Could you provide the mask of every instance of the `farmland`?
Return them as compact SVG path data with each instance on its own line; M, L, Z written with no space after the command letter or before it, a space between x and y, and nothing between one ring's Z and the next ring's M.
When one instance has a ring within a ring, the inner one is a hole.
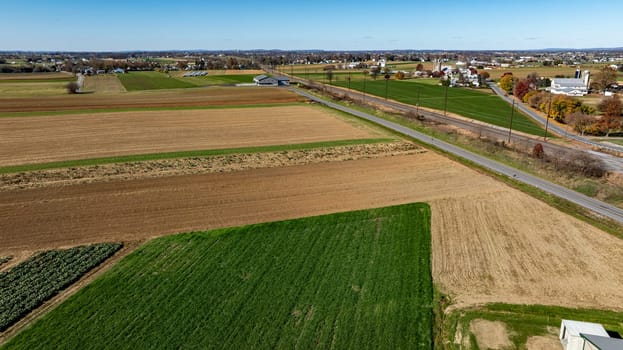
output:
M623 278L623 261L616 258L623 247L621 240L561 212L529 196L500 183L493 179L431 152L410 155L255 169L246 171L165 177L4 191L0 197L0 220L3 224L4 239L0 243L0 255L10 255L23 250L44 249L61 245L95 242L138 240L175 233L226 227L405 203L428 202L432 210L432 264L433 278L442 290L450 295L458 307L491 302L563 305L582 307L612 308L623 303L623 293L618 282Z
M497 342L508 344L507 348L522 349L555 349L560 347L560 342L558 338L561 319L580 320L602 324L606 329L614 332L623 333L622 313L604 310L582 309L534 305L489 304L489 305L454 311L447 316L444 332L444 339L450 350L469 348L474 349L484 349L488 338L491 339L492 329L498 329ZM477 323L485 324L485 329L479 330L480 327L474 327ZM489 334L485 333L488 327Z
M168 111L137 111L133 112L61 115L33 117L0 118L0 166L40 163L64 160L172 152L176 151L203 150L306 143L379 137L380 135L364 125L321 107L299 105L279 107L211 109Z
M5 330L27 313L32 310L67 286L73 283L83 274L109 257L121 248L121 244L99 244L90 246L76 247L65 250L53 250L40 253L21 263L7 272L0 272L0 332Z
M497 96L483 92L462 88L447 88L447 111L456 114L502 127L508 128L510 123L511 107ZM413 105L418 105L444 111L446 87L430 84L430 81L422 82L418 80L405 81L389 80L387 84L387 95L389 99ZM535 135L542 135L543 131L536 123L516 110L513 119L513 129ZM366 80L365 85L365 93L385 98L386 82L383 78L375 80ZM350 86L353 90L364 91L364 80L352 80L350 83L344 79L333 82L333 85L347 88Z
M172 77L164 73L148 71L144 72L132 72L116 75L127 91L153 90L162 89L168 89L187 88L196 87L196 85L189 82L182 81Z
M401 206L345 213L207 232L169 236L152 241L120 262L117 266L8 343L6 349L36 349L45 344L63 348L174 348L185 347L230 349L251 348L310 348L319 346L329 348L399 348L430 349L432 340L432 283L430 273L430 210L425 204L411 204Z
M110 74L101 75L87 76L85 78L84 85L82 90L86 92L103 93L117 93L126 91L116 75Z
M64 114L70 111L91 112L101 110L111 111L115 110L158 109L169 109L173 108L226 106L285 103L289 103L301 101L301 97L285 89L248 87L215 87L208 89L182 89L162 91L143 91L120 94L97 94L75 95L49 96L39 97L35 100L31 97L6 97L0 96L0 117L7 116Z
M195 77L185 77L181 76L177 78L182 81L191 83L197 86L224 85L234 85L242 83L247 83L245 84L253 83L253 78L256 76L252 74L228 74L224 75L211 75Z
M19 81L32 80L36 81L49 80L73 80L74 78L73 74L65 72L57 72L53 73L4 73L0 74L0 81L8 81L6 80Z

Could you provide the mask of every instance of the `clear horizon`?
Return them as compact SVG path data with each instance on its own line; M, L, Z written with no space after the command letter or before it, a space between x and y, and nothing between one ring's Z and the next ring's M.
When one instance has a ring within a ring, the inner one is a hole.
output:
M126 2L115 0L97 4L63 0L54 1L27 0L4 4L0 19L0 31L11 34L4 37L0 43L0 51L92 51L96 52L145 51L306 50L350 51L417 50L471 50L527 51L557 48L580 49L623 47L623 36L618 35L623 2L600 0L589 2L576 0L564 1L559 0L545 1L526 0L520 3L504 3L478 0L467 2L451 0L442 5L399 0L389 0L380 5L374 2L345 0L337 3L321 0L308 4L295 4L281 0L268 4L245 0L234 3L207 4L201 1L191 0L176 4L159 0Z

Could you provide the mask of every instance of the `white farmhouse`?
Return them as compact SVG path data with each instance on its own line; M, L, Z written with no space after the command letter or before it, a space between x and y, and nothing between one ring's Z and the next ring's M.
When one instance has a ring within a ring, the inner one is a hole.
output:
M554 94L561 94L569 96L583 96L588 94L589 83L590 79L590 72L585 70L583 79L579 74L576 74L576 78L554 78L551 82L550 91Z

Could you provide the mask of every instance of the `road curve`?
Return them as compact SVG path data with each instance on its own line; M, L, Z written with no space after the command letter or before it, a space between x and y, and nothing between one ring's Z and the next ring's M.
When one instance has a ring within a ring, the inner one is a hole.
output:
M610 151L623 153L623 146L611 145L606 145L602 143L596 142L584 137L577 135L568 133L565 129L553 123L548 123L548 129L560 135L564 135L566 137L586 144L599 149L605 149ZM546 125L545 118L541 117L540 115L530 108L521 103L516 103L515 106L538 123L544 126ZM488 82L489 87L507 103L512 104L512 98L505 93L502 89L493 82Z
M614 206L586 196L579 193L500 163L468 151L435 138L406 127L366 113L362 112L327 101L310 94L297 88L291 87L290 90L312 100L325 105L331 108L345 112L375 123L418 140L424 143L438 148L442 150L472 162L492 171L509 177L526 184L533 186L551 194L567 200L592 211L597 214L614 220L623 225L623 210Z

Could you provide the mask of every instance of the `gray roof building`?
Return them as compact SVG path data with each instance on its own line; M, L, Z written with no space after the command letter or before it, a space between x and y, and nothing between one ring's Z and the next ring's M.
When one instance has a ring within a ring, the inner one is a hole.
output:
M583 338L592 345L598 350L623 350L623 340L615 338L600 336L588 334L581 334L582 339Z
M257 86L282 86L289 85L289 78L285 77L270 77L266 75L259 75L255 77L254 78L253 80Z

